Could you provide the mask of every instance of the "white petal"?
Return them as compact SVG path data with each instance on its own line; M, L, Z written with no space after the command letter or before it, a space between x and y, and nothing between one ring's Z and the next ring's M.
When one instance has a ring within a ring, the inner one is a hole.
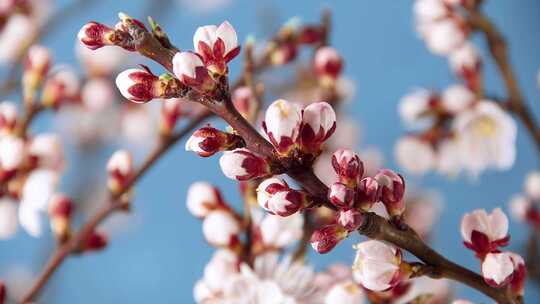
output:
M227 21L224 21L217 29L216 37L217 35L217 37L222 39L225 45L225 54L239 46L236 32L232 25Z
M199 51L198 46L200 41L205 43L212 49L215 42L217 38L217 27L214 25L208 25L204 26L198 27L193 37L194 49Z
M196 78L196 67L200 67L204 65L202 61L198 56L193 53L189 52L177 52L173 58L173 69L174 73L177 78L182 79L184 75L192 78Z
M17 217L17 211L16 202L12 200L5 198L0 198L0 240L10 239L16 233L18 224Z

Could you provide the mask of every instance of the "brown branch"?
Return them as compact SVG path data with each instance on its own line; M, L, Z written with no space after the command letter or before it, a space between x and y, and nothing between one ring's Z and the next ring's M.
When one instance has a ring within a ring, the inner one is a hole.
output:
M123 203L120 199L151 168L163 155L181 139L188 134L210 116L208 112L195 118L181 130L162 141L154 149L135 173L131 180L126 184L122 191L118 192L116 195L112 195L109 201L67 242L59 247L53 254L40 275L23 299L20 303L27 303L32 302L43 287L54 273L68 256L79 252L82 244L101 222L116 211L123 207Z
M489 18L480 11L480 4L471 8L467 9L469 22L473 28L483 33L487 41L489 49L503 80L507 93L507 100L505 105L507 109L514 113L522 122L528 131L540 153L540 126L529 109L519 87L512 67L509 60L507 44L503 36Z

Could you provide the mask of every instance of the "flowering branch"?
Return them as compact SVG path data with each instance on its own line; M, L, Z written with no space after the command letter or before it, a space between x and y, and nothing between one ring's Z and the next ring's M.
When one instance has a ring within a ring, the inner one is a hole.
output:
M491 55L494 59L497 66L502 77L508 94L505 105L508 110L514 113L520 118L530 134L539 152L540 150L540 126L533 116L524 99L518 84L513 70L509 60L507 45L503 36L489 18L481 12L480 7L481 1L476 1L477 4L467 8L468 16L468 20L473 28L483 33L487 41Z
M180 131L162 140L158 144L141 165L135 172L132 178L125 184L121 190L112 194L108 202L87 222L81 228L76 234L54 252L40 275L34 284L23 298L22 303L27 303L32 302L39 292L58 268L69 255L81 253L81 247L94 231L97 226L116 211L121 210L125 207L125 202L122 198L149 169L171 148L180 140L209 117L209 114L202 114L194 119Z

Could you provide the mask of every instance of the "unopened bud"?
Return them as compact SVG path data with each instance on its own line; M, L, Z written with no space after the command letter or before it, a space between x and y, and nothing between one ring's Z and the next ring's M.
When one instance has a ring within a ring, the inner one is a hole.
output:
M319 253L323 254L328 252L332 250L337 244L348 236L348 231L344 228L339 225L333 224L316 230L313 233L310 240L311 246Z
M114 34L114 30L110 28L105 25L95 22L89 22L83 26L80 30L78 34L78 38L81 43L89 49L94 50L102 47L106 45L113 45L111 38Z
M107 164L107 169L109 176L108 184L109 190L113 193L118 193L124 190L124 186L130 179L133 173L133 163L131 154L125 150L119 150L114 153L109 160Z
M220 166L225 176L232 179L243 181L266 176L272 172L269 164L263 157L259 156L247 149L243 148L239 148L232 151L225 151L223 155L219 160Z
M102 250L107 246L108 242L108 236L103 233L96 231L92 231L85 240L84 244L83 245L83 251L97 251Z
M70 224L73 204L69 197L62 194L56 194L51 197L49 202L48 213L50 221L51 229L57 240L61 243L65 242L69 238L71 231Z
M335 171L339 177L341 182L345 183L349 186L356 186L358 179L361 178L364 172L364 166L362 162L356 154L352 150L348 149L340 149L335 152L332 156L332 165Z
M206 126L195 131L191 137L187 141L185 147L186 151L192 151L203 157L209 157L220 151L230 150L238 147L242 145L243 141L241 137L237 135L221 131L210 126Z
M357 230L363 222L364 217L360 211L353 209L348 209L350 210L343 211L343 210L339 212L338 219L337 219L339 224L348 231L352 232L353 231Z

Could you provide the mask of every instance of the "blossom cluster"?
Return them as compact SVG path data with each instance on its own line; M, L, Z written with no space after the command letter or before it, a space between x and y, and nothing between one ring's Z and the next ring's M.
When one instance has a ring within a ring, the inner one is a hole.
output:
M525 263L522 257L515 253L508 251L501 251L500 247L508 246L510 237L508 233L508 218L500 208L496 208L489 215L484 209L479 209L464 215L461 225L461 234L464 241L465 247L475 252L476 257L481 261L481 265L482 275L486 283L495 287L500 288L510 284L513 294L522 295L524 290L525 274Z
M460 13L463 6L470 5L466 2L438 0L416 0L414 8L418 29L428 46L434 53L448 57L450 66L458 78L462 80L464 84L453 84L440 93L425 89L417 90L402 98L399 107L400 116L412 132L399 140L395 148L395 156L401 166L411 173L422 174L432 170L448 175L455 175L464 169L474 176L487 169L493 168L507 171L513 164L515 159L517 126L514 120L498 102L482 97L481 74L481 60L478 52L472 43L467 40L470 32L469 26Z

